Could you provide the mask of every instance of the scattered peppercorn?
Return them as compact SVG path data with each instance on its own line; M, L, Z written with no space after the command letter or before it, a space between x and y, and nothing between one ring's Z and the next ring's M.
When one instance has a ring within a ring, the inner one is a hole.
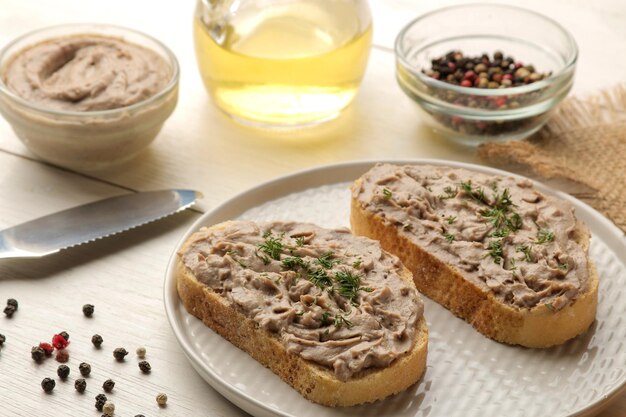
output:
M140 414L136 415L134 416L136 417L146 417L144 415Z
M15 312L16 310L15 306L7 305L4 309L3 311L5 315L9 318L11 318Z
M69 335L66 331L63 331L58 334L63 337L66 341L69 341L70 336Z
M156 397L156 402L157 402L159 406L165 406L167 403L168 398L166 394L164 393L158 393Z
M45 342L41 342L39 345L39 347L43 349L45 353L46 356L51 356L54 350L54 347L50 344Z
M37 362L41 362L44 358L45 356L45 352L41 347L37 346L33 346L31 350L31 356L33 360Z
M129 354L128 353L125 348L117 348L113 351L113 355L117 361L124 361L125 356Z
M65 337L60 334L55 334L52 339L52 343L51 344L57 349L62 350L60 349L65 349L69 344L70 343Z
M144 347L139 347L136 349L136 353L138 357L142 359L145 358L146 352L146 348Z
M44 378L41 383L41 386L42 388L46 393L50 393L54 389L56 384L54 380L50 378Z
M141 371L145 374L150 373L151 371L151 365L146 361L140 361L138 364L139 367Z
M16 311L18 308L18 301L16 299L10 298L8 299L7 300L7 306L12 306Z
M58 351L55 358L58 362L65 363L69 360L69 353L67 350L63 349Z
M65 379L69 376L70 372L70 368L66 365L60 365L57 370L57 374L61 379Z
M0 334L0 346L3 346L4 342L5 344L6 338L3 334Z
M102 411L107 415L111 416L114 414L115 408L115 404L110 401L106 401L103 407L103 409Z
M74 386L77 392L82 393L86 390L86 384L87 386L85 379L81 378L80 378L75 381Z
M109 379L107 379L103 384L102 386L105 392L110 393L113 389L115 385L115 383L113 380Z
M94 305L90 304L84 304L82 308L83 314L87 317L92 317L95 308Z
M95 403L95 408L99 411L103 411L103 407L105 403L106 403L108 399L107 399L106 395L102 394L98 394L95 398L96 402Z
M91 367L90 364L83 362L79 364L79 371L81 374L81 375L86 377L90 375L91 371Z
M92 343L96 348L100 348L100 347L103 342L103 338L98 334L94 334L91 339Z

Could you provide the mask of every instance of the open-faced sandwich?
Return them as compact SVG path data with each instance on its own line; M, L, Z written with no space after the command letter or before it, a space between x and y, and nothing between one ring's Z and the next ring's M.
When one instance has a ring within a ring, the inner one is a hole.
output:
M375 401L405 389L419 380L425 369L428 335L422 304L410 273L396 257L381 249L379 243L368 238L354 236L346 229L330 230L302 223L229 221L198 231L189 238L178 253L177 276L178 292L188 312L202 320L205 324L271 370L311 401L330 406L346 406Z
M413 274L418 290L473 325L481 333L498 341L530 347L547 347L560 344L585 331L594 320L597 306L598 276L588 255L589 233L585 225L575 217L573 205L566 201L539 193L529 180L492 175L440 166L400 166L380 163L358 179L352 186L351 222L353 233L379 240L383 248L398 256Z

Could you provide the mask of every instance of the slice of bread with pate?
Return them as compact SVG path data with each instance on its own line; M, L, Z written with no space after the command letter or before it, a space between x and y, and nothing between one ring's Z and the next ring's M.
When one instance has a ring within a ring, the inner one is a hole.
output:
M595 318L597 304L598 276L588 254L590 236L586 226L575 217L574 208L569 202L539 193L529 180L487 174L443 166L378 164L356 181L352 186L351 225L354 233L379 240L383 248L398 256L412 273L418 290L468 322L483 334L500 342L542 348L560 344L586 331Z
M287 222L257 223L245 221L229 221L195 232L178 252L177 277L178 293L188 312L272 371L311 401L330 406L347 406L376 401L401 391L417 382L425 371L428 333L423 313L423 304L415 288L411 274L396 257L381 249L377 241L351 234L348 229L327 230L311 224Z

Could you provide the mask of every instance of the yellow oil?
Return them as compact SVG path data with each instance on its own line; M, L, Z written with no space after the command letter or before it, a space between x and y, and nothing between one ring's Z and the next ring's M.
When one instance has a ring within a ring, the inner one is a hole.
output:
M258 126L304 126L333 118L353 100L365 70L371 43L372 31L368 13L364 25L363 12L354 9L351 2L332 0L303 0L279 4L246 14L244 10L235 18L227 22L210 22L199 13L194 20L194 34L197 59L204 82L218 107L236 119Z

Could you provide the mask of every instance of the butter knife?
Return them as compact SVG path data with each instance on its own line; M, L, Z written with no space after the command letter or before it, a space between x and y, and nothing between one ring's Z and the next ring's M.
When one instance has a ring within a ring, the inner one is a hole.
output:
M201 193L191 190L164 190L160 191L141 192L109 198L55 213L0 231L0 258L25 258L42 257L75 246L131 229L181 211L193 205L197 199L202 197Z

